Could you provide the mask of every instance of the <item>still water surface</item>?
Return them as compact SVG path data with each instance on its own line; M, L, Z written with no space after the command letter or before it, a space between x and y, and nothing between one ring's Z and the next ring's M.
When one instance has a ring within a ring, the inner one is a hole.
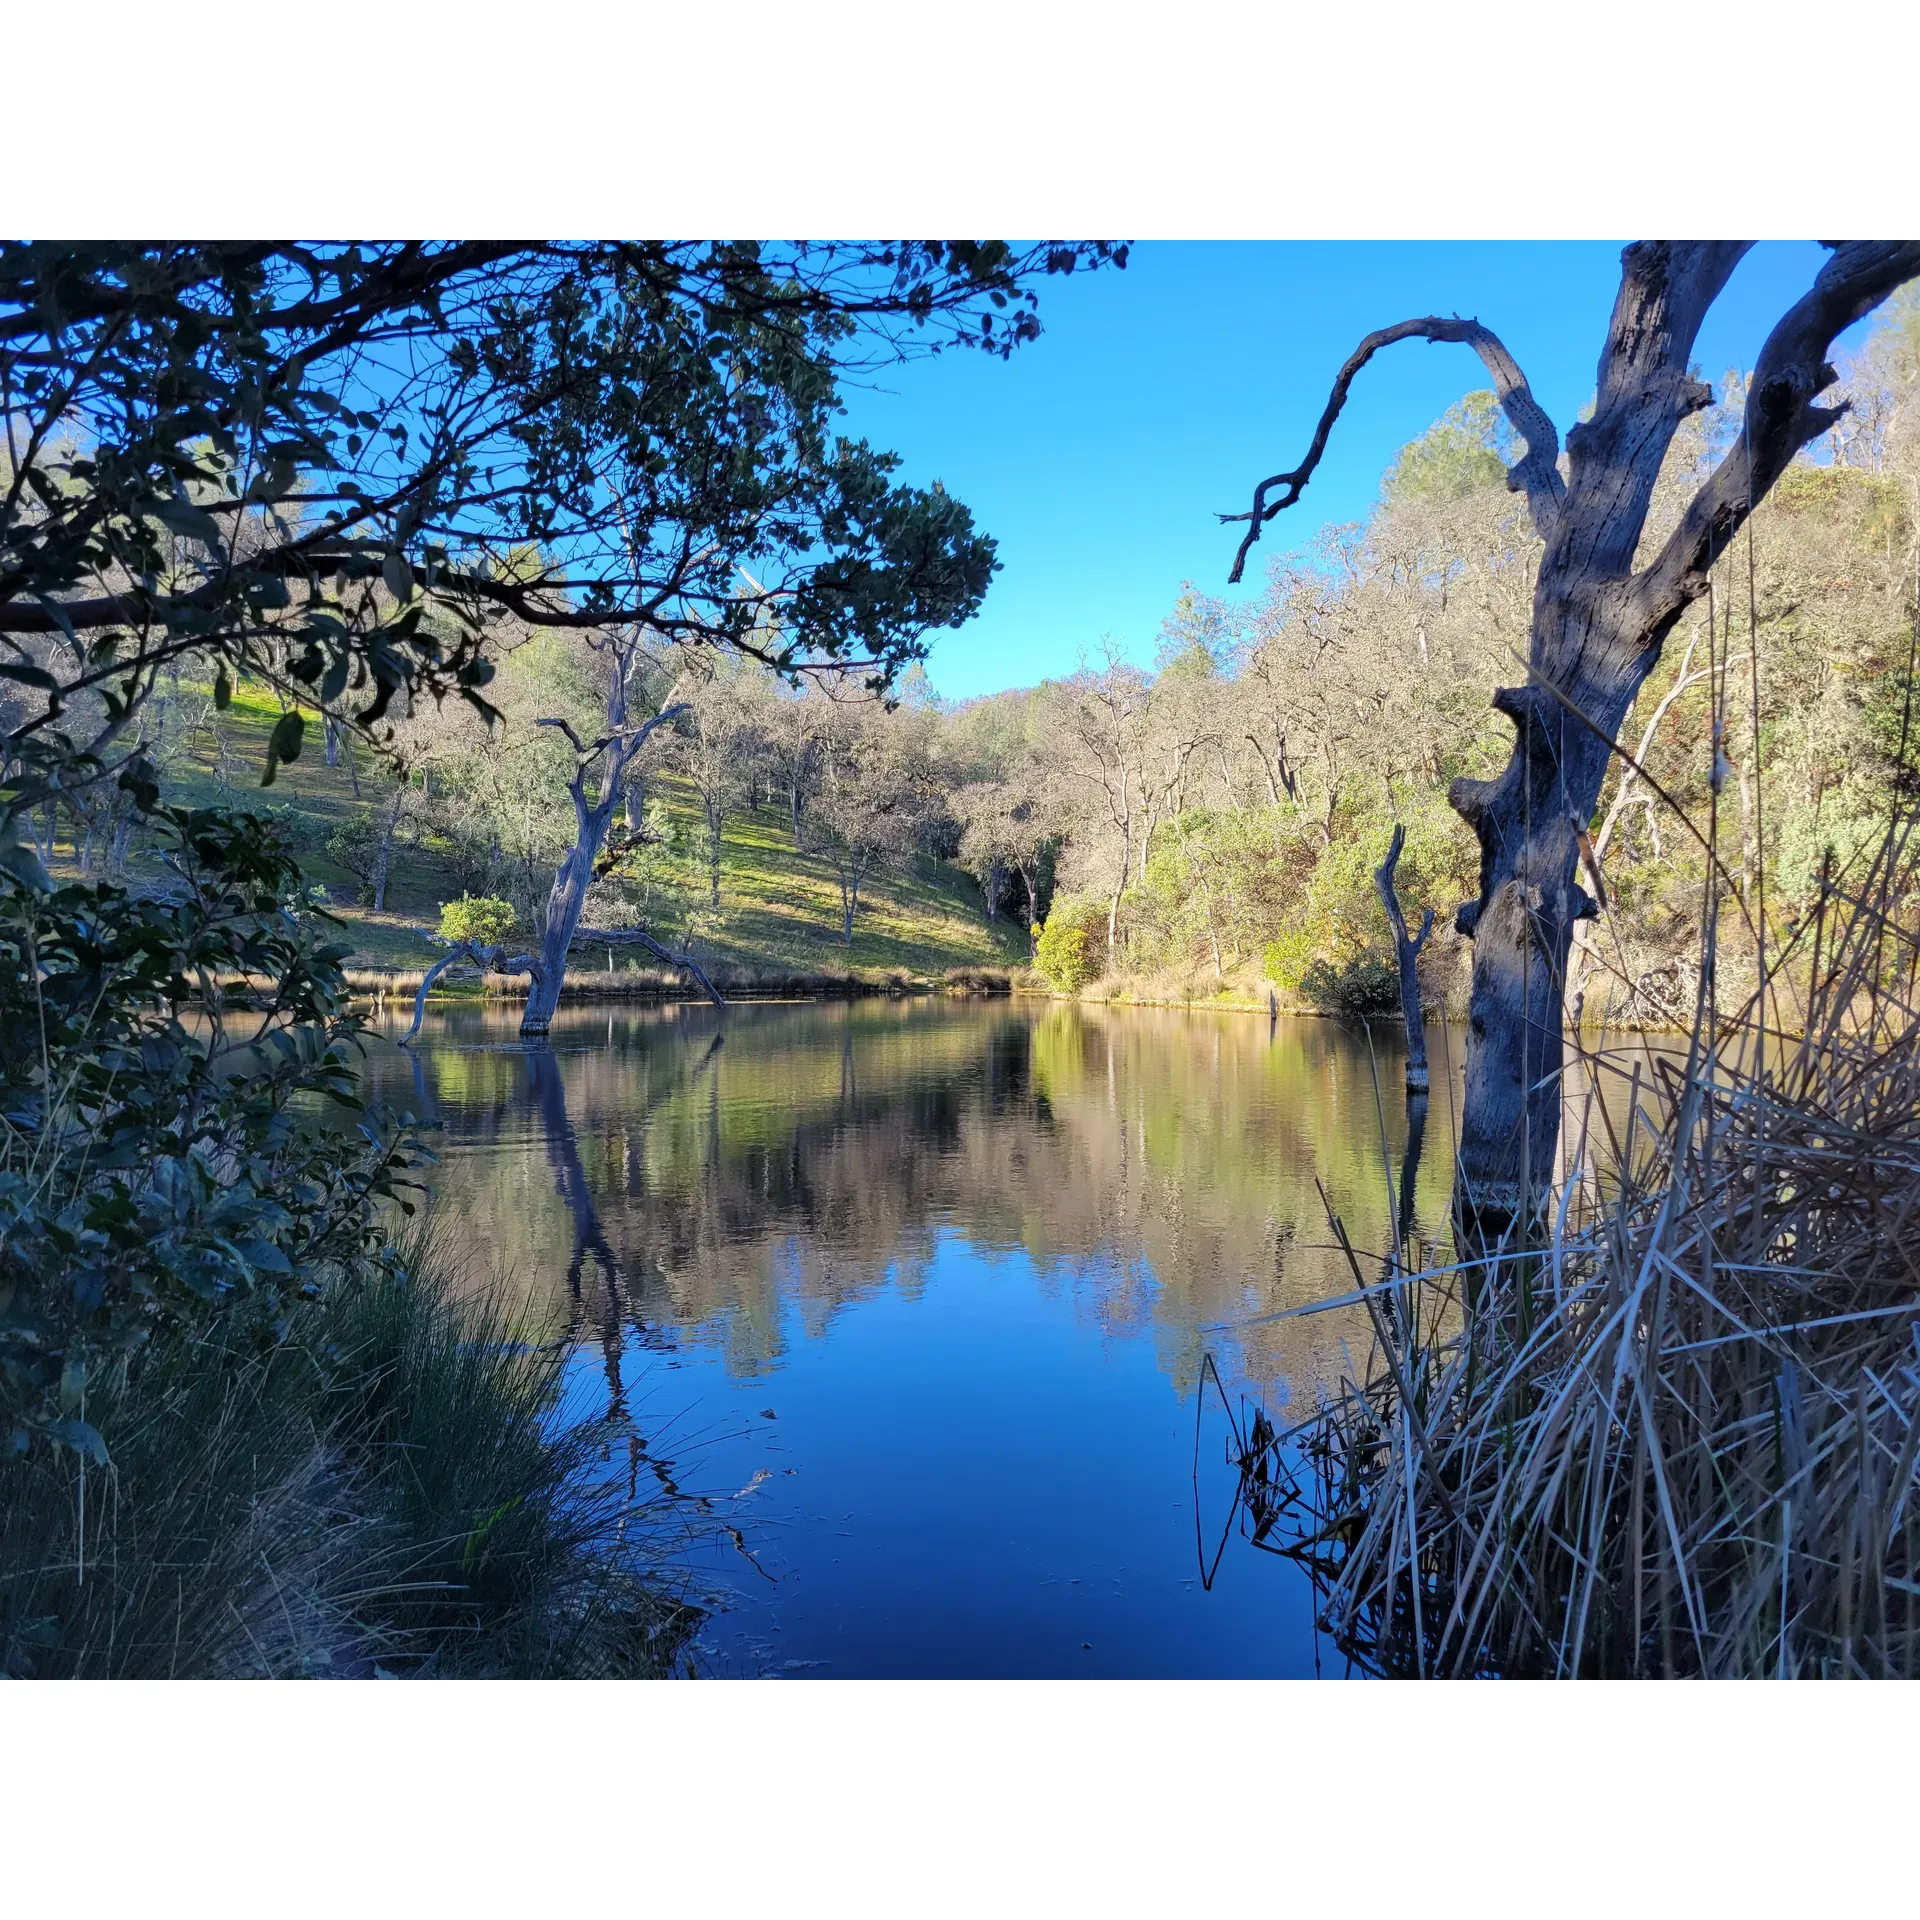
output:
M433 1017L413 1058L380 1045L371 1072L378 1096L442 1120L433 1207L483 1269L509 1275L579 1339L574 1398L585 1414L625 1411L651 1457L715 1502L724 1541L701 1563L705 1590L724 1595L701 1640L708 1672L843 1677L1280 1676L1342 1671L1340 1656L1314 1631L1311 1589L1292 1564L1230 1538L1209 1591L1201 1576L1230 1514L1234 1483L1220 1398L1199 1386L1209 1353L1230 1394L1297 1416L1365 1334L1346 1311L1240 1327L1248 1318L1346 1291L1315 1178L1362 1247L1385 1246L1406 1128L1398 1035L1237 1014L918 999L704 1008L687 1005L564 1008L546 1048L521 1044L512 1008L464 1007ZM1420 1232L1442 1233L1452 1149L1443 1034L1434 1028L1435 1100L1415 1206Z

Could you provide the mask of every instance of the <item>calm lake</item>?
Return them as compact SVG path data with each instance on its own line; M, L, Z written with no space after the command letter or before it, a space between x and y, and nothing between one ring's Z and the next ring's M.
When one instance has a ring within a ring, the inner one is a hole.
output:
M1361 1248L1385 1247L1406 1128L1398 1031L1230 1013L1086 1008L1043 1001L912 999L710 1007L629 1003L562 1009L547 1048L519 1042L516 1007L472 1005L432 1015L414 1057L379 1044L370 1074L378 1097L442 1120L432 1205L480 1277L507 1276L578 1340L573 1410L610 1423L609 1462L640 1461L711 1499L719 1524L700 1558L698 1592L721 1601L700 1640L707 1672L841 1677L1284 1676L1342 1672L1341 1656L1314 1630L1311 1588L1292 1564L1230 1536L1206 1586L1235 1492L1222 1401L1201 1371L1209 1354L1229 1396L1296 1418L1340 1368L1342 1339L1364 1360L1365 1323L1351 1310L1241 1327L1247 1319L1349 1290L1315 1178ZM1447 1034L1431 1029L1435 1091L1415 1209L1420 1233L1443 1236L1452 1153Z

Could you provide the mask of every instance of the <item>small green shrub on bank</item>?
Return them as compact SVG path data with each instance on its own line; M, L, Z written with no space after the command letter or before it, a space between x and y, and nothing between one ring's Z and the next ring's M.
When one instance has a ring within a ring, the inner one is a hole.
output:
M1094 978L1097 970L1091 956L1088 936L1082 928L1051 924L1043 929L1037 945L1035 959L1036 968L1052 987L1063 992L1074 992Z
M466 940L485 945L502 943L517 925L517 913L512 903L499 897L463 895L459 899L444 903L441 909L439 933L442 939L450 942Z
M374 894L374 879L384 832L383 826L368 814L356 812L344 819L330 834L325 844L326 855L353 876L357 884L356 897L360 907L372 906Z
M1074 993L1099 975L1104 946L1096 942L1096 929L1104 939L1104 919L1096 903L1083 899L1057 898L1037 940L1034 955L1034 967L1056 992Z
M275 1340L290 1303L383 1256L382 1203L398 1197L421 1150L406 1118L362 1106L355 1071L359 1035L330 922L307 907L300 869L278 827L256 816L163 808L151 820L176 880L171 897L139 898L116 886L52 886L36 863L19 857L0 877L0 1435L15 1454L49 1447L105 1465L108 1455L87 1403L138 1374L155 1339L225 1328L224 1338ZM250 994L203 996L207 982L239 975L260 983ZM357 1127L323 1120L326 1106Z
M1363 954L1338 967L1324 961L1313 961L1300 976L1299 990L1319 1012L1346 1018L1365 1019L1388 1015L1399 1011L1399 981L1394 965L1376 956Z

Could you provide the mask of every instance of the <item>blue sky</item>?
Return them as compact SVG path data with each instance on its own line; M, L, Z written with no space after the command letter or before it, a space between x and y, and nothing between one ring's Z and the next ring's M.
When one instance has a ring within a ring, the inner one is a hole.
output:
M846 428L903 455L903 477L921 484L940 479L997 539L1002 565L978 620L936 638L928 672L941 694L960 699L1074 671L1082 652L1111 633L1143 664L1183 579L1222 595L1240 529L1220 527L1215 512L1244 510L1256 481L1302 456L1336 368L1367 330L1414 314L1456 312L1481 318L1512 348L1563 434L1591 393L1618 276L1618 243L1230 243L1162 242L1136 245L1128 269L1042 287L1043 337L1005 362L954 354L887 374L883 389L850 394ZM1269 527L1239 594L1256 595L1272 555L1304 544L1319 526L1360 518L1394 453L1464 393L1488 383L1469 348L1405 342L1378 357L1359 378L1315 480L1297 507ZM1826 255L1813 243L1762 243L1744 261L1704 327L1696 360L1717 386L1726 367L1749 368L1770 325L1805 289Z

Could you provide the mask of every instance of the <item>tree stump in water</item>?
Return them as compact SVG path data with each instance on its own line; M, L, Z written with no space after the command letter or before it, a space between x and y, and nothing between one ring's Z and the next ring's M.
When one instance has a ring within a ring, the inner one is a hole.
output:
M1396 823L1386 858L1375 873L1375 881L1395 943L1402 1010L1407 1029L1408 1053L1405 1088L1410 1097L1427 1095L1429 1088L1429 1073L1416 960L1430 935L1435 915L1427 909L1419 936L1410 936L1395 888L1394 873L1405 842L1404 826Z

